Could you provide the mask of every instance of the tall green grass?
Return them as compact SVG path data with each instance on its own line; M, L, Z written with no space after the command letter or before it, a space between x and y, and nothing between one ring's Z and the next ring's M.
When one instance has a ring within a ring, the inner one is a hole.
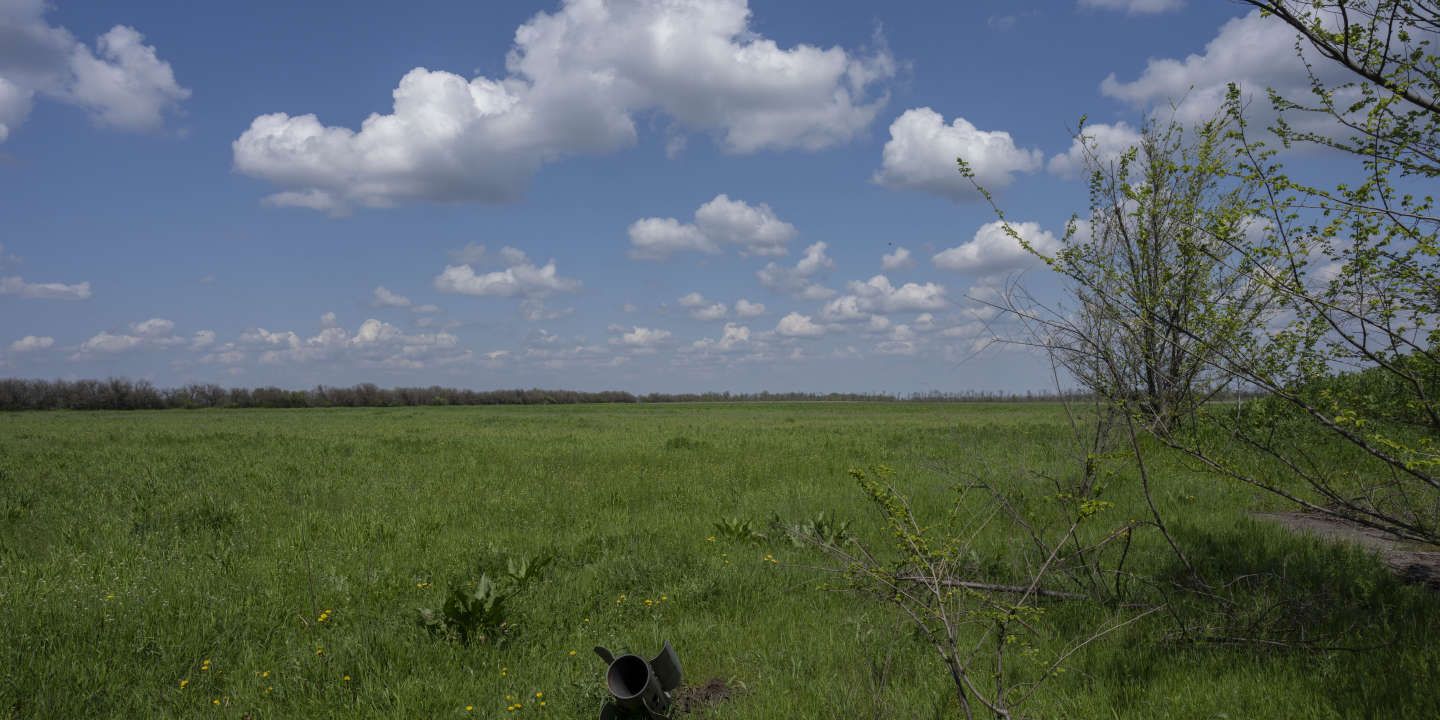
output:
M956 472L981 472L1035 504L1046 500L1038 473L1065 473L1075 461L1062 411L1054 405L777 404L47 413L0 416L0 718L593 717L602 699L594 644L652 654L670 639L692 683L719 677L739 691L711 713L726 718L952 717L951 688L932 652L887 608L819 589L818 556L784 543L741 544L710 537L722 517L806 519L823 510L852 522L852 532L878 539L882 529L846 471L851 467L887 463L919 506L943 513ZM1197 562L1228 576L1258 574L1242 598L1260 615L1277 596L1307 597L1302 622L1351 649L1318 652L1178 640L1159 613L1080 651L1029 710L1037 716L1087 718L1242 718L1436 717L1440 696L1440 602L1424 591L1400 585L1360 552L1289 535L1247 516L1270 500L1190 471L1175 459L1157 455L1158 499ZM545 578L511 602L516 629L507 643L462 645L431 636L415 623L416 607L439 607L448 588L513 555L555 554ZM1045 619L1058 649L1103 623L1112 610L1076 603L1054 606ZM1156 538L1138 537L1134 567L1161 579L1176 570ZM1117 518L1144 516L1132 483L1117 481L1109 496ZM987 540L998 558L1018 539L998 535Z

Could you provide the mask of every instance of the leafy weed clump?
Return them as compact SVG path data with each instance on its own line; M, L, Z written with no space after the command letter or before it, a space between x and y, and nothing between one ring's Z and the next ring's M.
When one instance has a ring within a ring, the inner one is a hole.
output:
M532 559L524 556L506 559L506 568L492 579L491 573L482 569L478 579L472 583L466 582L451 587L440 610L420 607L417 611L417 623L433 636L453 640L467 646L473 642L502 644L512 637L518 625L510 612L510 601L535 582L554 557L547 555Z

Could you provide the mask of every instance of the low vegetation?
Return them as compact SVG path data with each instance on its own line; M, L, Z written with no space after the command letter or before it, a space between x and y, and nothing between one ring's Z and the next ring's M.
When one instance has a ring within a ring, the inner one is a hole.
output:
M949 534L958 490L980 476L998 493L969 489L972 511L1002 497L1046 538L1064 537L1075 513L1086 547L1151 514L1124 454L1095 458L1096 497L1058 497L1054 480L1077 474L1075 438L1062 406L1052 404L750 403L744 404L0 414L0 663L0 717L587 717L603 699L593 645L646 652L673 641L691 684L722 705L694 704L696 715L734 718L955 717L960 707L944 659L893 603L861 601L822 547L873 548L885 563L893 527L849 471L886 466L886 486L911 504L917 525ZM1125 569L1096 579L1075 562L1056 563L1037 586L1058 596L968 595L980 624L958 625L958 648L986 637L1007 641L1004 694L1028 717L1431 717L1440 700L1440 598L1424 588L1402 583L1362 550L1299 536L1250 513L1287 507L1271 494L1219 482L1157 444L1148 454L1155 500L1196 571L1214 584L1202 593L1157 531L1141 527L1106 544L1100 567ZM1003 516L968 533L952 567L999 585L1031 579L1036 547ZM988 663L975 684L993 698Z

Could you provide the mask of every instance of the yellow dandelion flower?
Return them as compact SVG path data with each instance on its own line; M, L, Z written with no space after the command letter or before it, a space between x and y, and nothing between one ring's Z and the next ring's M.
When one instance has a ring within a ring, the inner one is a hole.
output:
M543 692L537 691L534 696L538 699L543 698Z
M221 704L221 700L217 698L212 700L212 705L218 706Z
M349 682L351 679L351 675L350 677L348 674L343 676L342 680L345 682Z
M187 687L189 683L188 679L183 678L179 681L178 685L181 690Z
M577 650L570 650L569 652L568 650L568 655L573 657L577 654Z
M465 712L469 713L473 711L473 705L466 705L465 708Z
M270 676L270 671L267 670L260 673L260 675L262 679L267 678Z

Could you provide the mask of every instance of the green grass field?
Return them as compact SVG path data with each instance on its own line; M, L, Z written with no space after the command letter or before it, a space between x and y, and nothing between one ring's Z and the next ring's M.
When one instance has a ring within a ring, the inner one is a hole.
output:
M1074 460L1060 407L1040 404L772 404L33 413L0 415L0 715L15 718L203 717L594 718L602 698L595 644L653 654L667 638L675 644L692 684L719 677L738 691L708 714L725 718L954 718L952 691L938 661L891 608L819 588L818 554L783 543L749 545L709 539L717 519L808 518L823 510L853 521L857 534L879 540L882 527L846 469L884 462L921 508L945 508L954 469L977 472L1020 493L1039 493L1036 472L1062 473ZM1302 621L1319 636L1328 631L1347 648L1318 651L1168 640L1166 620L1157 613L1082 650L1027 711L1046 718L1435 718L1440 714L1440 603L1428 592L1399 584L1362 553L1294 536L1248 517L1270 501L1161 457L1155 469L1161 506L1199 563L1232 575L1260 574L1255 607L1281 596L1304 598ZM556 563L511 609L519 628L505 645L461 644L430 636L415 623L416 607L440 605L448 586L476 577L478 564L552 552ZM1056 649L1112 615L1109 609L1072 602L1047 613ZM1137 535L1135 566L1163 578L1173 562L1155 537ZM1109 497L1119 518L1144 514L1133 483L1117 482ZM1001 556L1015 537L986 541Z

